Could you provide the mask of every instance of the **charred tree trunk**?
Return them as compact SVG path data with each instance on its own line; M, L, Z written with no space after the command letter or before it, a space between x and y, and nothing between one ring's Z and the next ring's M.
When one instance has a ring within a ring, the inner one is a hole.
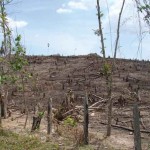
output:
M112 117L112 97L111 99L112 91L112 76L110 75L111 76L107 76L106 80L107 82L107 86L108 100L108 121L107 130L107 134L105 135L110 136L111 135L111 131Z
M133 107L133 112L134 126L134 140L135 150L142 150L141 145L141 141L140 126L140 114L137 102L136 101Z
M3 100L4 96L2 91L0 91L0 127L2 127L2 117L4 117L4 105Z
M43 116L44 113L41 109L40 111L41 107L39 102L35 107L35 113L33 117L33 121L32 125L31 132L36 130L37 129L41 128L40 127L41 120Z
M110 136L111 135L111 131L112 115L112 97L111 99L112 91L112 75L114 68L114 66L116 58L117 51L119 38L120 32L120 23L123 10L125 2L125 0L123 0L121 9L119 15L117 31L117 36L115 45L115 49L113 61L113 68L111 67L107 61L105 53L107 52L105 50L104 39L102 25L102 21L101 23L102 17L101 9L100 7L99 0L97 0L97 5L98 19L99 27L98 32L94 32L99 36L100 36L100 40L102 48L101 47L102 51L101 51L103 55L104 65L104 72L106 79L107 87L108 103L108 121L107 132L107 136Z
M26 110L26 117L24 127L25 130L27 124L28 118L29 113L27 107Z
M47 115L47 122L48 124L47 129L47 133L49 136L52 132L52 98L50 98L48 102L48 108L47 112L48 110Z
M87 145L88 145L89 141L88 136L88 130L89 118L88 105L88 94L86 90L86 96L84 102L84 144Z
M40 128L40 125L42 117L40 116L33 116L33 120L31 132L34 131L35 131L35 130Z
M2 126L2 101L0 96L0 129Z
M8 96L8 91L7 89L5 96L5 98L3 104L4 108L3 106L3 115L6 120L7 117L7 111L8 99L7 100Z

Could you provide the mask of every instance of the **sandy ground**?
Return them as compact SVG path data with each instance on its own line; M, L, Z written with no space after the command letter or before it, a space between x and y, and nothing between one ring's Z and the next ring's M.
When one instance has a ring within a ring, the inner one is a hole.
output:
M106 145L105 149L109 149L107 147L107 144L110 148L111 147L116 150L130 150L134 149L134 138L132 133L120 130L113 129L111 137L108 138L104 138L104 132L106 127L101 125L101 127L99 131L93 128L94 129L89 129L91 133L94 133L95 137L96 137ZM25 119L26 116L25 115L21 116L20 112L13 112L11 117L8 118L3 120L3 127L6 129L13 131L13 132L25 135L29 134L31 135L30 133L32 125L32 115L29 115L28 121L27 124L26 129L22 128L24 127ZM47 118L43 118L41 124L40 129L38 132L34 133L34 135L40 137L40 138L43 142L46 141L47 126L46 119ZM145 147L144 149L147 150L149 149ZM54 129L53 128L53 133L55 133ZM22 117L19 117L20 116ZM148 143L147 144L148 146Z

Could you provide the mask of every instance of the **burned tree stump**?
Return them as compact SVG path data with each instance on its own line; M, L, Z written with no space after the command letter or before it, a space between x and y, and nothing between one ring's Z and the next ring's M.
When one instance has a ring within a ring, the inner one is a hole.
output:
M121 94L118 100L118 103L120 107L124 107L126 103L126 100Z
M37 129L41 128L40 127L41 120L44 114L44 112L45 111L41 110L41 104L40 106L39 102L35 108L35 115L33 117L33 121L32 125L31 132L36 130Z
M40 128L40 125L42 117L38 116L38 117L33 116L33 122L31 131L35 131L35 130Z
M69 109L68 110L72 108L73 107L74 107L75 98L74 93L72 90L72 89L69 88L66 94L65 107Z

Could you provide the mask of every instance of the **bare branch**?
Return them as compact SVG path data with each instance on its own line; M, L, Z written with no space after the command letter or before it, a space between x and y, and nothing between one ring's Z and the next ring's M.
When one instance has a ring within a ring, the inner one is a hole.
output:
M105 49L104 40L102 27L101 18L102 16L100 8L99 0L97 0L97 9L98 15L97 13L98 17L99 28L99 32L98 32L100 36L101 40L100 38L101 41L102 51L104 62L106 57L105 53Z
M119 39L120 35L120 26L121 18L124 6L125 2L125 0L123 0L122 6L119 14L118 24L117 29L117 34L115 46L114 57L114 63L115 61L117 52Z

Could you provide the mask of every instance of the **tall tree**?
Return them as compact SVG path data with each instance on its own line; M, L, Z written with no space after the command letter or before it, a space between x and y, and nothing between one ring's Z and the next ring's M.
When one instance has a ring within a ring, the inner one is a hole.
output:
M9 28L7 12L6 11L6 5L10 4L13 1L11 0L0 0L0 24L1 28L0 29L3 34L1 39L2 39L0 51L0 88L2 88L3 89L5 94L4 95L3 102L6 103L7 101L8 90L10 89L12 84L16 83L16 82L23 73L25 75L24 65L28 64L25 58L25 48L22 46L21 41L21 35L17 35L17 36L13 42L12 37L11 29ZM5 106L8 104L5 104L4 109L5 110L7 110ZM19 77L19 73L21 74ZM24 101L25 104L25 99ZM6 112L5 115L6 117ZM23 97L25 98L25 96Z
M143 18L145 22L146 22L150 29L150 0L135 0L137 6L137 10L141 13L143 14Z
M1 44L0 55L4 55L5 56L11 53L11 47L12 49L11 44L11 31L9 27L8 22L6 10L6 4L7 6L10 2L11 3L12 0L0 0L0 24L3 35L3 39Z
M107 89L108 105L108 117L107 134L105 135L109 136L111 135L111 131L112 117L112 78L113 72L115 65L116 56L118 47L118 44L120 32L120 26L121 18L125 2L125 0L123 0L121 9L119 15L117 30L117 34L115 46L113 62L113 63L112 67L108 62L106 58L106 51L104 43L104 38L102 24L102 20L101 22L103 14L101 13L100 0L97 0L97 8L99 28L97 32L95 33L98 34L100 36L100 40L102 49L101 53L102 52L104 62L103 71L105 76Z

